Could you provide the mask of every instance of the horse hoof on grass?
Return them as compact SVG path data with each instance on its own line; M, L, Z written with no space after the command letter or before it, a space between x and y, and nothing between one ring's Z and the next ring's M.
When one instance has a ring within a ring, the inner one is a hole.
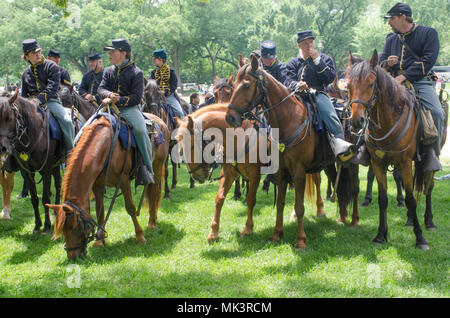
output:
M157 225L152 223L149 223L147 226L148 229L156 229L157 227Z
M318 218L326 218L326 214L323 212L318 214L315 216Z
M294 247L295 251L305 251L306 249L306 244L303 242L297 242Z
M413 227L414 225L412 220L407 220L406 224L405 222L405 227Z
M419 244L415 246L417 247L415 248L417 248L423 251L427 251L431 249L429 248L428 244Z
M95 247L104 247L105 243L104 240L96 240L93 245Z
M366 199L362 202L361 206L362 205L364 207L366 207L370 205L371 201Z
M405 202L403 201L398 201L397 206L400 207L405 207Z

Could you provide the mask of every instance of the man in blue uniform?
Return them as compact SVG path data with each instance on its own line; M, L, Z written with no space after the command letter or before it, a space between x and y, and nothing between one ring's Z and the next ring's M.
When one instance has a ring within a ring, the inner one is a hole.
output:
M324 89L335 79L336 75L335 65L332 59L328 56L324 54L320 54L314 48L314 34L309 30L298 32L297 42L299 49L299 55L289 61L286 67L286 75L285 86L292 90L304 90L310 88L315 89L317 93L317 106L320 116L331 135L330 138L330 145L334 153L342 162L346 162L352 158L354 154L353 145L344 140L344 134L342 126L333 105Z
M391 27L393 32L387 36L383 52L380 57L380 65L386 68L394 77L398 83L411 83L416 91L416 95L424 107L430 111L439 134L438 140L430 147L426 149L427 157L425 163L426 170L434 171L442 169L437 157L440 153L440 144L442 137L444 127L444 113L440 102L435 90L435 82L430 71L436 62L438 55L440 46L437 31L430 27L420 26L413 22L412 15L412 11L409 5L398 2L387 13L385 17Z
M177 76L175 70L167 64L167 54L164 49L158 49L153 52L153 63L157 68L152 71L148 79L153 79L157 81L160 88L164 92L167 102L173 111L175 116L181 119L185 116L184 112L176 95L176 91L178 83Z
M58 65L51 61L47 60L42 56L40 47L38 43L35 39L28 39L23 41L22 45L24 54L23 59L29 62L30 66L26 68L22 75L22 96L36 99L38 104L42 106L46 106L54 116L58 122L62 130L67 151L72 150L75 130L70 116L57 99L57 93L59 89L60 81L60 69Z
M278 81L284 85L286 78L286 66L283 62L279 61L276 52L276 45L273 41L267 40L262 43L260 48L261 56L261 60L264 69Z
M101 99L97 91L102 79L103 73L102 57L99 53L95 53L88 56L88 60L89 66L90 71L84 74L79 88L79 94L83 97L89 102L96 102L97 104L101 104Z
M144 78L143 73L131 60L131 47L129 43L126 39L122 38L113 40L111 45L104 48L109 54L110 61L112 65L104 70L102 80L98 88L98 93L102 99L102 104L106 105L111 104L115 104L119 109L121 114L131 126L133 134L136 140L137 147L141 154L144 165L142 165L139 174L144 184L154 183L153 169L152 164L152 146L148 134L144 118L139 108L144 92Z
M72 84L70 76L67 70L59 65L60 63L61 54L59 50L54 49L50 49L47 55L47 59L52 61L56 63L59 66L60 70L60 84L65 85L71 86Z

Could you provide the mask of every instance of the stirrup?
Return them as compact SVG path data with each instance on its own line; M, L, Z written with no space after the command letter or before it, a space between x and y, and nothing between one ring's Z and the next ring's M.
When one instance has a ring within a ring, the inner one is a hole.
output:
M346 152L338 155L339 160L343 163L347 162L348 161L353 158L355 154L353 150L351 148Z

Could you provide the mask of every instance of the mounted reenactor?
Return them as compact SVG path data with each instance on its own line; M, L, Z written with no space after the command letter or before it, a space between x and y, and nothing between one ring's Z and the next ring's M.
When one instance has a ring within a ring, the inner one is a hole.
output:
M175 70L167 64L167 54L164 49L158 49L153 52L153 63L157 68L152 71L148 79L152 79L156 80L161 90L163 90L166 98L167 102L172 109L175 116L181 119L184 117L184 112L182 108L178 97L176 91L178 84L177 76Z
M141 112L139 106L143 96L144 88L144 79L143 72L131 61L131 46L126 39L122 38L113 40L111 45L104 48L104 50L109 52L109 58L112 65L106 68L103 73L103 77L98 89L98 93L102 99L102 105L115 104L120 111L120 114L130 125L144 164L140 168L139 174L144 184L154 183L154 176L152 162L152 147L146 126L144 117Z
M92 53L94 54L89 55L88 58L89 67L90 71L83 75L83 77L78 91L81 96L85 98L88 102L100 104L101 103L101 99L97 91L102 79L104 69L103 71L102 59L101 55L97 53Z
M59 123L64 136L66 151L73 149L73 142L75 131L71 118L57 99L57 94L60 84L60 67L55 63L44 58L41 53L42 50L35 39L25 39L22 44L24 53L22 58L30 63L30 67L26 68L22 75L22 91L21 93L23 97L34 98L41 107L47 107Z
M315 95L317 108L321 118L330 133L330 145L335 156L339 158L341 162L346 162L352 158L355 152L352 144L344 140L344 132L341 123L331 102L325 90L325 88L336 78L336 73L334 61L328 56L322 53L320 54L314 48L314 36L311 30L303 31L297 33L298 36L297 41L299 49L299 55L291 59L286 66L286 78L284 85L293 91L301 91L311 88L316 91Z
M281 83L284 84L286 77L286 64L280 61L279 60L276 54L276 45L273 41L267 40L262 43L260 48L261 56L260 61L262 62L264 70L265 70Z
M52 61L56 63L59 66L60 70L60 84L70 86L72 85L71 79L69 74L67 70L59 65L60 63L61 54L59 50L54 49L50 49L47 55L47 59Z
M438 56L440 45L437 31L433 28L419 25L413 22L412 11L409 5L398 2L388 11L385 17L391 27L393 32L387 36L383 52L380 57L380 65L388 70L394 77L397 82L405 84L406 87L413 88L417 97L425 108L430 111L438 133L438 139L426 148L427 158L426 169L434 171L443 169L442 168L438 158L440 154L440 145L444 128L444 112L435 89L436 81L435 75L431 70L436 62Z

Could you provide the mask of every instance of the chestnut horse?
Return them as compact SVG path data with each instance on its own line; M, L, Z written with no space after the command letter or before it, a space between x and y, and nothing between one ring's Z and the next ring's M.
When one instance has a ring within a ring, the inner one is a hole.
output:
M14 184L14 172L10 173L2 169L3 163L4 162L1 162L0 173L0 184L2 188L3 196L3 207L0 216L0 220L7 220L11 218L11 205L10 207L11 195L13 190Z
M415 111L408 93L404 86L398 83L382 68L378 64L378 55L375 49L370 60L358 62L350 55L346 73L350 104L352 108L351 122L354 128L363 130L372 165L378 184L379 223L378 232L372 242L383 245L387 240L388 229L387 220L387 208L388 204L386 172L388 165L393 165L400 171L406 195L405 200L408 220L406 224L413 224L417 247L425 251L429 249L428 243L423 236L416 212L417 202L413 194L413 189L417 190L417 195L424 192L426 196L425 227L431 229L436 228L432 221L431 198L434 172L425 171L423 161L418 161L416 155L422 149L417 149L417 140L419 121L415 115ZM412 162L415 161L415 178L413 178Z
M289 176L293 180L295 192L295 211L298 223L298 231L295 249L306 249L306 236L303 225L304 209L304 197L307 173L316 173L323 169L331 174L333 170L327 170L334 162L334 157L329 146L325 141L325 136L317 133L311 126L311 122L307 109L304 104L291 95L288 90L260 67L257 58L251 57L251 64L244 64L238 71L234 86L234 91L227 112L226 121L233 127L238 127L242 125L243 118L250 116L252 111L261 107L272 129L279 129L280 141L280 154L279 171L274 175L278 185L277 208L277 215L274 233L270 239L274 241L279 241L283 233L283 212ZM351 198L351 189L344 188L351 185L347 173L342 173L337 190L341 222L346 222L347 213L346 206ZM360 216L354 213L352 223L356 225ZM332 175L332 180L335 181L336 175Z
M105 116L101 116L89 125L85 129L74 149L72 155L68 161L67 171L63 182L63 205L48 205L57 213L53 239L58 238L63 232L65 240L68 258L75 258L87 253L86 249L89 242L95 238L94 246L101 246L105 245L104 216L104 192L106 186L120 186L125 202L125 207L133 222L135 229L137 242L144 243L146 242L143 232L137 220L136 208L132 198L130 176L133 164L133 151L127 151L118 140L107 165L106 162L112 143L111 125ZM169 131L163 121L156 116L147 114L152 120L158 124L164 138L164 142L153 149L153 169L156 183L147 185L145 195L149 205L149 219L148 228L156 228L157 211L161 201L162 183L164 171L163 167L168 154L168 145L170 138ZM97 225L90 214L90 202L89 198L91 191L95 193L96 205ZM110 168L106 184L105 180L109 164ZM95 225L99 231L95 235Z
M43 117L38 109L40 106L29 100L15 94L9 98L0 97L0 125L1 129L0 140L0 157L12 155L14 161L19 167L24 178L24 182L26 186L30 191L32 204L34 209L35 221L35 226L32 233L39 233L42 223L39 211L39 202L34 175L36 171L41 174L43 182L43 191L42 202L44 206L45 216L43 234L49 233L51 225L49 210L46 204L50 203L51 191L51 176L55 181L55 202L59 203L60 198L61 180L60 169L59 165L64 162L65 156L62 150L63 142L52 138L48 130L49 110Z
M206 145L205 141L209 136L205 136L204 132L211 128L215 128L221 131L223 138L220 143L223 153L226 154L227 137L226 130L231 128L226 121L227 104L212 104L201 108L190 115L185 117L184 121L178 120L178 130L175 137L183 153L187 153L187 149L191 149L189 158L187 165L190 175L200 183L204 183L210 176L210 165L206 163L203 157L201 162L195 162L193 149L200 146L201 152ZM253 211L256 201L256 195L260 180L261 174L261 169L264 165L261 161L258 154L257 163L249 163L250 152L259 153L256 145L261 145L260 142L261 135L259 135L250 141L250 136L246 135L245 144L239 145L235 145L234 154L236 157L239 149L245 154L244 162L226 163L222 163L222 167L220 175L220 185L216 196L214 214L211 224L211 229L208 237L208 241L214 241L219 239L220 216L223 204L230 189L234 181L241 175L245 177L249 180L249 189L246 198L248 213L247 221L241 235L250 235L253 231ZM322 217L323 213L323 201L317 203L317 215ZM251 121L245 120L242 127L244 129L253 128ZM202 140L201 146L195 137L195 128L201 134ZM308 186L307 198L312 198L313 190ZM270 150L270 141L268 141L268 153ZM308 185L313 184L308 178ZM201 123L201 132L199 129L199 123ZM188 135L188 140L184 139Z

